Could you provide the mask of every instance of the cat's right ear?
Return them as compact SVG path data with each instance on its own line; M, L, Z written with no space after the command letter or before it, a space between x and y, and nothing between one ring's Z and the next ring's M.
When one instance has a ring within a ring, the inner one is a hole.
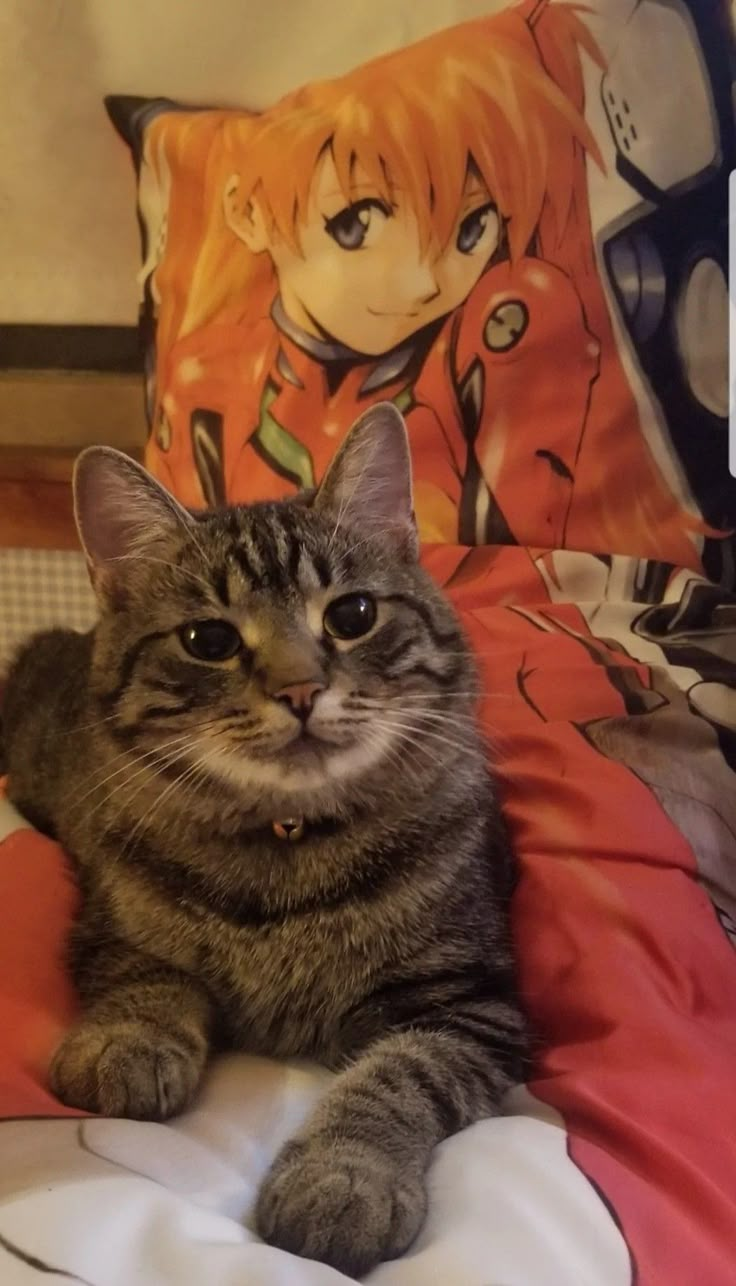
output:
M75 520L94 589L102 597L115 600L122 590L132 561L143 556L156 543L193 528L193 518L144 468L127 456L112 448L99 446L86 449L76 460L73 482Z
M411 460L407 430L402 415L391 402L381 402L368 407L353 425L328 468L313 500L314 508L334 512L336 525L351 526L367 535L380 536L391 541L398 555L414 560L417 555L417 533L413 510Z

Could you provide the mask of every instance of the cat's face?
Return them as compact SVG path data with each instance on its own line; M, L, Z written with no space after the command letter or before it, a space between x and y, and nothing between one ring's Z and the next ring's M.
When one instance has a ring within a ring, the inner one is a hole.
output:
M126 659L135 651L135 662L115 706L119 729L143 744L160 746L174 761L197 762L245 788L263 786L291 791L319 789L326 780L346 779L371 770L380 761L400 774L404 748L422 730L428 731L427 745L434 743L438 710L468 703L453 694L469 687L459 631L418 570L394 560L375 541L361 545L354 532L343 530L331 541L335 521L294 504L237 510L199 520L196 542L169 549L169 568L139 556L136 591L127 611L104 619L104 654L97 685L107 692L110 673L127 670Z
M168 776L189 771L192 783L219 778L250 796L261 791L282 799L338 800L361 783L389 774L394 780L437 761L441 745L456 745L461 717L472 718L475 674L453 612L416 563L409 499L399 503L399 515L380 509L395 506L399 492L377 493L384 470L399 465L391 452L374 477L364 457L357 475L344 458L309 504L301 500L192 516L175 507L149 520L151 541L135 540L123 554L112 554L103 568L103 611L96 644L95 687L116 736L160 763Z

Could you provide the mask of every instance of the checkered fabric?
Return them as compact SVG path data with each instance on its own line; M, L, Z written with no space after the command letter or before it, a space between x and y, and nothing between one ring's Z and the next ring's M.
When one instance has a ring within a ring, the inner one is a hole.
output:
M28 549L1 549L0 554L0 675L5 670L12 655L20 643L35 631L56 626L62 626L85 631L95 622L96 606L89 582L83 555L75 551L55 551Z

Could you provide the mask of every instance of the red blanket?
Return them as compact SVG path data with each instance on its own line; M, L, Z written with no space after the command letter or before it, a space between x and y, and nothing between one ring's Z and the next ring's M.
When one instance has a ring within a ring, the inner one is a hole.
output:
M513 910L525 998L541 1041L532 1092L560 1112L567 1126L569 1154L602 1195L622 1229L641 1283L726 1283L732 1271L736 1199L736 1098L732 1090L736 1058L736 958L730 938L736 901L736 809L732 784L733 681L736 659L733 601L693 573L663 568L661 604L637 603L635 588L655 569L635 561L504 547L427 549L425 563L457 605L483 665L486 695L483 715L503 781L505 803L522 866ZM30 830L13 832L0 847L0 897L5 928L0 943L0 1112L4 1115L63 1114L43 1085L48 1054L75 1010L60 954L76 898L62 854L54 844Z

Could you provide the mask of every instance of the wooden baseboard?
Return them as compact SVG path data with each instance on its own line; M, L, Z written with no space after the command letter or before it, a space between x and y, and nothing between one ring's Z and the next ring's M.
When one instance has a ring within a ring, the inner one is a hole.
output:
M139 376L78 372L4 372L0 373L0 547L71 549L78 547L72 507L71 478L74 460L83 448L94 443L112 445L137 459L142 457L146 436L142 399L142 382Z
M83 371L140 373L143 369L143 352L139 327L129 325L105 325L0 323L0 349L4 369L44 371Z
M73 514L71 486L67 483L56 483L37 481L7 481L0 478L0 548L26 548L59 550L79 548Z
M141 452L146 438L142 380L136 375L46 371L40 372L2 371L0 375L0 446L79 451L88 444L103 443L130 452Z

